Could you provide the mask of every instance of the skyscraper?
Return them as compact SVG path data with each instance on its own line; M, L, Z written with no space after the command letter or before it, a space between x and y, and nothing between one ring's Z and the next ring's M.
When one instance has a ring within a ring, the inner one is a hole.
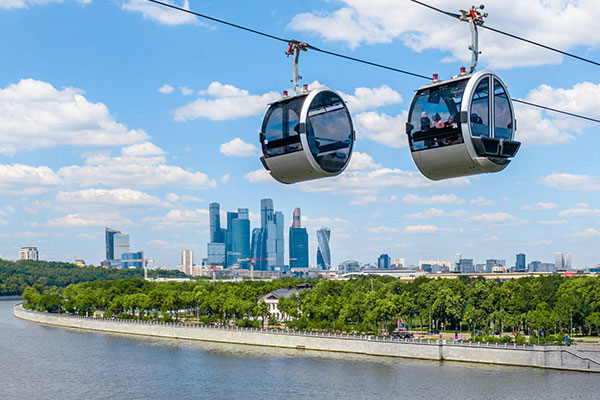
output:
M120 256L121 260L121 268L125 269L132 268L143 268L144 257L142 251L132 253L130 252L120 254L122 255Z
M22 247L19 251L18 256L19 254L19 260L26 260L37 261L39 260L38 251L37 247Z
M291 268L309 268L308 242L308 234L306 228L301 228L301 215L300 208L295 208L293 215L293 223L289 230L289 263Z
M120 262L122 254L130 252L130 240L129 235L123 233L117 230L112 229L107 227L105 230L106 260L115 266L120 267Z
M556 253L555 256L555 266L557 270L571 269L571 257L572 259L571 253Z
M193 254L192 250L183 250L182 253L182 268L183 272L187 275L192 275L193 265Z
M220 207L219 203L210 203L209 206L210 230L210 243L224 243L224 239L222 230L220 224Z
M266 233L265 229L261 228L255 228L252 232L251 251L251 255L254 262L254 269L260 271L268 270L267 269L266 238Z
M250 223L248 209L246 208L239 208L237 214L237 218L234 218L231 223L231 251L234 253L239 253L241 258L245 259L251 256L250 250Z
M520 253L516 255L516 259L515 268L517 271L522 271L526 270L526 256L524 253Z
M284 220L283 213L279 211L275 212L272 199L261 199L261 227L263 232L261 237L264 242L264 249L266 261L266 269L270 271L278 270L284 266L284 241L283 228Z
M317 265L319 269L324 270L328 270L331 265L331 256L329 244L330 238L330 229L326 227L322 227L321 229L317 230L317 241L318 245L317 254Z
M391 259L389 255L387 254L381 254L378 259L378 268L381 269L389 269L390 267L390 261Z

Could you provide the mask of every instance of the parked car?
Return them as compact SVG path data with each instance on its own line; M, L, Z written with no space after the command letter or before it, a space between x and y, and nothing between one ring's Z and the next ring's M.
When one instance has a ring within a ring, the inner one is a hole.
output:
M405 339L409 339L413 337L413 334L408 331L405 329L396 328L390 335L390 337L395 338Z

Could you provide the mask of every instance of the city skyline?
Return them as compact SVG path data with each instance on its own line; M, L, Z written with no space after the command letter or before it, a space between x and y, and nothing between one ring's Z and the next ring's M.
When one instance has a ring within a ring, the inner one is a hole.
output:
M415 265L421 260L453 260L457 251L478 264L494 258L512 264L519 252L530 260L556 264L555 253L571 253L571 266L579 268L600 263L595 247L600 237L600 126L515 103L518 130L515 138L524 144L508 168L500 173L433 182L420 175L407 148L405 124L412 95L426 80L336 58L311 50L301 55L299 70L310 90L322 84L341 93L351 114L356 135L351 162L341 176L283 186L270 177L260 161L259 131L268 104L281 98L282 90L291 90L292 61L284 55L287 45L153 5L129 1L67 1L19 1L0 4L0 31L6 38L4 52L11 55L5 61L0 82L0 195L0 255L15 260L22 246L37 246L40 259L72 261L80 258L97 265L107 257L102 245L105 226L126 232L156 265L177 265L185 248L203 256L210 238L210 202L219 202L223 211L249 207L248 218L253 229L260 225L259 200L270 197L282 213L286 261L294 208L302 208L302 226L307 228L310 265L316 265L317 229L330 227L331 265L351 259L374 263L382 253ZM289 4L259 1L242 16L237 2L191 3L191 9L285 37L298 38L316 47L430 76L437 72L442 80L458 73L461 66L469 66L469 26L410 2L310 1ZM600 119L598 68L482 29L479 70L491 69L504 80L512 97ZM598 60L600 52L596 23L600 10L591 2L506 1L486 3L487 25ZM471 5L448 0L435 0L430 4L454 12ZM225 230L227 214L218 215ZM565 35L564 26L578 26ZM454 38L440 43L438 37Z

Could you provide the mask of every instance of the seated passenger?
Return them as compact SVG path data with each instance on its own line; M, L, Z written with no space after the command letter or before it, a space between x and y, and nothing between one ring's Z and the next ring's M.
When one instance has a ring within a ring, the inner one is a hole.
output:
M432 118L433 118L434 125L436 129L444 128L445 126L444 122L441 119L440 115L437 113L435 113Z
M427 131L431 129L431 121L428 116L427 112L422 112L420 121L421 127L420 131Z

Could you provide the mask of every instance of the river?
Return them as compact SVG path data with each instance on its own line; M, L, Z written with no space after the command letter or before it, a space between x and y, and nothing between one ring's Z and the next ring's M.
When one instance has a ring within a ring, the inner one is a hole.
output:
M596 374L477 364L410 360L234 345L193 342L167 339L135 337L45 326L20 320L12 316L14 301L0 301L0 399L223 399L227 398L250 399L346 399L442 398L447 399L531 399L598 398L600 390L600 375Z

